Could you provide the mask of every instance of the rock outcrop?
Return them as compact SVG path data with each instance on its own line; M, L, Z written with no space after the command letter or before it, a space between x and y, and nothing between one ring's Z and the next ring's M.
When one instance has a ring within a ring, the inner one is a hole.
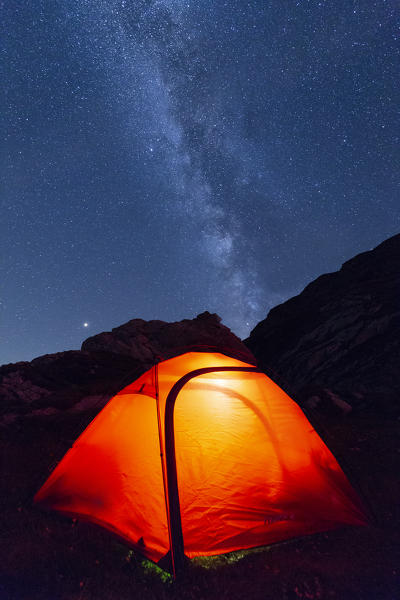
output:
M32 361L0 366L0 423L8 424L25 419L46 419L76 414L88 413L90 417L101 408L111 396L157 362L192 349L212 347L239 355L252 362L254 358L244 344L226 327L222 325L219 316L205 312L193 319L172 323L135 319L111 331L94 336L84 341L80 351L68 351L39 357Z
M259 365L303 405L347 413L352 409L366 409L370 407L378 411L400 411L400 234L387 240L374 249L359 255L346 262L338 272L323 275L307 286L299 295L272 309L265 320L258 324L245 342L257 358Z
M129 357L149 367L158 361L175 356L192 348L213 347L226 350L243 355L252 361L255 359L243 343L228 328L221 324L221 320L218 315L205 312L190 320L186 319L179 322L170 323L157 320L147 321L140 319L134 319L121 326L114 329L110 332L101 333L87 339L82 345L82 352L110 352Z

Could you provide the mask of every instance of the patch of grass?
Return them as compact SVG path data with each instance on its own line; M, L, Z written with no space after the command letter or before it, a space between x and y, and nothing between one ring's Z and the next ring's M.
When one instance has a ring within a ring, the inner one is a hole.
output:
M146 558L140 559L140 565L143 570L143 574L147 577L152 576L159 579L164 583L172 583L172 575L154 563Z
M234 564L251 555L262 552L266 552L270 550L270 546L263 546L249 549L230 552L225 554L210 556L202 556L193 558L191 562L194 566L198 566L207 569L217 569L224 566Z

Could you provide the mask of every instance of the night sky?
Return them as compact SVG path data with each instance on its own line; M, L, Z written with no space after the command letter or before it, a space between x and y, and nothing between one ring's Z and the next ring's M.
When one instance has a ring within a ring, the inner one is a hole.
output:
M298 293L305 285L322 273L337 270L346 259L371 248L400 230L400 115L400 3L396 0L266 0L247 2L235 0L56 0L8 1L2 2L1 116L0 363L28 360L41 354L77 348L85 338L135 318L171 320L190 318L205 310L220 313L224 323L242 338L277 304Z

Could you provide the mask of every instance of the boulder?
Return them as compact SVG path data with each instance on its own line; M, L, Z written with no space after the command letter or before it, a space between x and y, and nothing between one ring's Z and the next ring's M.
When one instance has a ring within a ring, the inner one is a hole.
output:
M83 342L81 350L45 355L28 362L0 366L0 424L9 424L28 419L44 421L58 419L58 427L65 427L61 417L80 414L91 419L114 394L157 362L190 350L213 348L232 353L252 362L254 358L249 350L228 328L221 324L219 315L204 312L191 320L187 319L174 323L167 323L159 320L147 321L135 319L108 332L97 334ZM83 418L82 424L86 424L87 419Z
M361 254L344 263L339 271L321 276L305 288L299 295L272 309L264 320L257 325L245 342L256 357L260 367L304 406L313 397L343 412L343 404L340 409L337 397L354 409L371 409L392 412L399 412L400 380L400 234L387 240L372 250Z

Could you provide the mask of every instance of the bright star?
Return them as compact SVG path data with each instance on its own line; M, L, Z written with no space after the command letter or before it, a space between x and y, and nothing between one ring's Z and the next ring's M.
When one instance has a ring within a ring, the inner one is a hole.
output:
M87 328L89 326L88 322L84 322L83 325L83 327Z

